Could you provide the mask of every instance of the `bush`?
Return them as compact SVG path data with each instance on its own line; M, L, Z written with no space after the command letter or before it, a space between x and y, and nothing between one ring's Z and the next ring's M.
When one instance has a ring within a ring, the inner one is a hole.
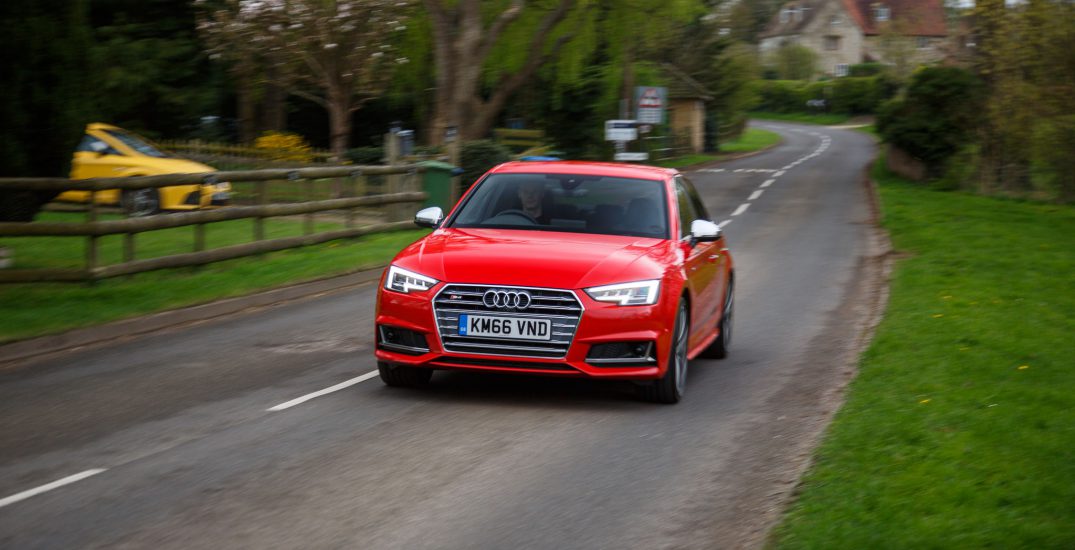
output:
M463 143L460 152L460 166L463 170L461 182L464 188L468 187L489 169L501 163L511 160L511 152L505 147L490 140L478 140Z
M879 133L885 140L926 163L930 178L942 174L948 159L968 142L972 135L974 122L981 108L982 98L981 84L973 74L966 70L952 67L924 68L913 77L904 99L887 103L881 110L877 125Z
M801 81L760 81L755 84L758 97L757 110L781 113L810 112L815 111L807 105L810 100L825 100L824 111L851 115L875 113L883 101L895 94L898 88L891 80L884 76L871 76L869 77L844 77L836 79L809 83Z
M843 77L832 82L831 103L831 110L854 115L872 113L876 112L881 99L879 83L877 77Z
M801 112L806 109L806 102L805 83L800 81L776 80L765 80L757 83L756 95L758 102L756 106L757 110L780 113Z
M269 159L277 161L308 163L312 161L311 147L302 136L294 133L270 131L264 133L256 139L254 145L255 149L264 152Z
M863 77L879 75L884 71L885 65L877 62L869 62L865 63L855 64L849 67L849 76L854 77Z
M358 147L347 150L344 155L347 160L352 164L361 165L375 165L382 164L384 157L384 151L382 147L372 146L366 147Z

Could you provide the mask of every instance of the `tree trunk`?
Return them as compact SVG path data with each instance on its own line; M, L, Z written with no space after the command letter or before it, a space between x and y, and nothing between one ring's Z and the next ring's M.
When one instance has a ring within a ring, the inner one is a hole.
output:
M344 105L337 101L335 102L330 101L328 108L330 128L330 146L333 153L338 159L342 159L344 155L349 147L349 141L352 127L351 120L352 113L348 106Z
M236 90L237 96L237 110L239 134L239 142L248 144L253 142L256 138L256 107L254 101L255 92L252 86L247 79L239 78L239 85Z
M264 114L262 124L263 130L270 131L284 131L286 127L286 90L274 83L278 80L271 76L266 86L266 90L264 104Z
M436 69L436 88L430 144L443 144L445 128L455 127L459 134L457 139L478 139L488 134L497 117L510 97L529 80L542 64L557 53L560 47L571 39L571 35L561 36L547 54L546 43L553 29L565 18L567 13L575 5L575 0L561 0L557 8L547 14L531 39L528 56L522 67L514 74L505 76L492 91L488 101L481 97L480 84L483 64L490 54L496 41L507 26L518 18L525 2L517 0L484 27L479 0L460 0L454 9L445 7L440 0L424 0L431 17L434 37L434 60Z

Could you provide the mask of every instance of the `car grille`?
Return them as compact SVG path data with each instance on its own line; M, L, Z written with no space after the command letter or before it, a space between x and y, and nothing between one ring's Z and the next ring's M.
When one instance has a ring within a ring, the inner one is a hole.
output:
M465 285L451 284L445 286L435 297L433 304L443 347L446 351L477 354L543 358L565 358L574 336L584 308L572 291L525 287L508 287L492 285ZM458 335L459 315L468 313L493 315L516 318L547 319L551 321L551 340L545 341L490 338ZM527 291L531 296L531 303L522 311L511 308L488 307L483 302L483 295L489 290Z

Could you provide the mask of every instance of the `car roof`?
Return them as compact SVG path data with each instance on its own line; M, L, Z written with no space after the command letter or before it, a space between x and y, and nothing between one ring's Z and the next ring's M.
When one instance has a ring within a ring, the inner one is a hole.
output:
M87 125L86 131L97 130L112 130L123 131L122 129L116 126L105 123L98 122L94 122Z
M530 173L559 174L596 175L624 178L659 180L663 181L677 174L675 169L641 165L605 162L573 161L531 161L521 162L517 161L501 164L493 169L491 173Z

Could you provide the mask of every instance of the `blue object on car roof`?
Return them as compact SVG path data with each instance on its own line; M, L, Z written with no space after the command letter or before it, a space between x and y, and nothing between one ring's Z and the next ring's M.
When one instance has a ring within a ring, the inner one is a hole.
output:
M561 158L552 156L527 156L519 159L519 160L524 161L557 161L562 160Z

